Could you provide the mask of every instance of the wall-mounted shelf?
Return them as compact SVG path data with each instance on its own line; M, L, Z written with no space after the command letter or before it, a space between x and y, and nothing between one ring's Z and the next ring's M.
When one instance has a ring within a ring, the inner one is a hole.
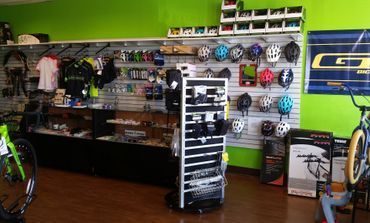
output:
M170 46L179 45L191 45L206 44L210 42L215 43L215 42L220 44L223 43L227 44L234 43L253 43L261 41L261 38L264 42L267 39L286 40L287 37L293 40L297 41L303 39L303 35L299 33L286 33L284 34L271 34L244 36L234 36L212 37L181 38L174 39L164 38L148 38L126 39L107 39L85 40L57 41L50 42L37 44L29 44L31 45L23 44L1 45L0 46L2 49L9 48L19 48L17 49L27 48L32 49L36 47L44 47L48 48L53 46L57 46L61 49L68 47L72 44L73 45L80 45L83 47L88 44L92 47L103 47L107 46L107 43L110 43L110 47L135 47L148 46L159 45L157 46L166 45Z

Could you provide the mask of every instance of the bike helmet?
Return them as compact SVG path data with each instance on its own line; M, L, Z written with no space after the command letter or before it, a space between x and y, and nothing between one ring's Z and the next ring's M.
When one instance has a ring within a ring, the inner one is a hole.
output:
M292 41L288 44L287 44L284 50L284 54L288 62L297 64L300 54L301 51L299 45L293 41Z
M268 95L266 95L262 97L259 102L260 110L262 112L266 112L266 113L270 111L271 107L272 107L273 101L272 97Z
M244 116L244 112L246 112L248 116L248 110L252 103L252 99L250 95L247 93L245 93L240 96L239 97L237 100L237 109L242 112L243 117Z
M266 53L267 57L267 61L274 64L274 63L278 62L279 59L281 55L281 49L280 45L279 45L275 43L273 44L271 44L267 49Z
M257 44L253 44L250 48L247 49L247 56L248 60L255 61L257 61L257 65L259 65L260 61L260 56L262 55L263 51L263 49L260 44L256 43Z
M285 137L288 133L290 129L290 125L287 123L283 121L281 121L276 127L275 136L281 138Z
M205 70L204 75L204 77L209 78L213 78L214 77L214 73L212 69L208 68L209 69Z
M229 50L227 46L222 44L223 45L219 45L215 50L215 56L216 60L222 62L220 61L224 61L227 58L229 54Z
M228 68L224 68L224 69L220 71L217 77L220 78L228 78L226 79L230 80L231 76L232 75L230 70Z
M265 121L263 121L261 127L261 132L263 136L267 137L273 135L274 131L274 127L272 122L267 120Z
M211 50L209 46L206 45L202 46L202 47L198 49L198 58L200 62L205 62L209 60L211 54Z
M234 120L232 124L232 131L235 133L241 133L244 128L244 126L245 124L243 119L241 118L238 118L234 119Z
M260 78L260 83L263 88L265 88L271 86L272 82L273 82L274 76L273 72L268 68L267 68L261 73Z
M294 78L294 75L292 70L290 69L283 69L280 73L278 79L278 84L282 87L288 89L292 82Z
M294 103L292 97L288 96L290 95L284 95L278 102L278 110L281 115L289 115L289 114L291 111Z
M230 53L231 61L234 63L238 63L242 60L244 53L244 48L241 44L237 44L237 45L232 48L231 47Z

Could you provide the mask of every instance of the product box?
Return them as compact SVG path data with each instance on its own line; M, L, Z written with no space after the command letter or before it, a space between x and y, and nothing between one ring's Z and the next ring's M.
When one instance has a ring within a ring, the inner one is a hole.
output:
M333 150L332 161L332 169L331 173L332 177L332 181L337 182L344 182L345 180L345 175L344 171L347 159L349 145L350 143L350 139L342 138L334 138Z
M196 77L196 66L195 64L185 63L177 63L176 65L176 69L181 71L182 77Z
M332 133L328 132L323 132L308 130L292 130L290 136L289 163L288 194L301 196L312 197L314 198L319 196L319 191L322 191L323 187L330 172L330 163L332 148L332 139L333 141Z
M260 174L260 179L261 183L271 184L274 185L283 186L284 182L285 174L285 144L279 141L265 140L263 146L263 155L262 166Z

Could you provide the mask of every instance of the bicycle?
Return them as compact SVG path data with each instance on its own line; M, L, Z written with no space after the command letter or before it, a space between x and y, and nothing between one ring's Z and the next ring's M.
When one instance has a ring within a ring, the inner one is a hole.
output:
M35 150L29 141L23 138L18 138L13 141L10 138L8 127L6 120L10 117L14 117L16 115L23 115L27 113L13 113L15 112L4 115L0 115L0 134L1 138L0 143L0 218L4 220L21 220L30 204L34 201L37 177L37 162Z
M361 177L365 174L366 166L370 166L370 149L368 149L368 146L370 134L370 121L368 116L367 118L366 112L370 111L370 106L358 105L354 98L353 89L345 83L335 82L328 82L327 85L340 87L340 90L348 90L355 108L356 106L361 112L361 117L359 125L355 128L352 134L347 160L345 171L345 174L349 182L352 186L357 185ZM364 98L369 101L365 96Z

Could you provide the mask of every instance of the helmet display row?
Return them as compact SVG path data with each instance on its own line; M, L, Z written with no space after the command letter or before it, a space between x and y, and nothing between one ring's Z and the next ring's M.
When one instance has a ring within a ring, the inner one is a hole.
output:
M272 122L268 120L264 121L263 120L261 127L261 133L264 137L268 137L273 135L275 131L275 136L281 138L285 137L289 132L290 130L290 126L287 122L281 121L280 121L276 127L275 129L274 126Z
M294 103L292 96L286 95L282 97L281 97L278 102L278 111L280 115L288 115L291 111L293 107ZM272 96L266 95L262 97L261 98L259 102L259 108L261 112L265 112L265 113L269 112L272 106L273 102Z
M293 69L283 69L280 73L278 77L278 84L286 90L288 90L294 79L294 74L292 70ZM268 68L267 68L261 72L260 77L260 83L263 88L266 88L271 87L272 84L274 79L274 73Z
M218 74L215 74L213 70L210 68L209 68L204 71L203 76L206 78L226 78L230 80L230 79L232 75L231 71L227 68L222 69Z
M226 60L230 56L232 63L239 63L243 57L245 52L248 60L256 61L258 66L260 63L260 58L263 53L263 49L260 44L256 43L251 46L245 50L242 44L238 44L230 49L226 45L222 44L215 49L214 53L216 60L220 62ZM266 58L268 62L275 66L278 61L283 53L284 53L286 59L289 63L293 63L297 64L300 54L301 50L299 45L293 41L285 46L284 51L280 45L276 43L270 44L266 50ZM205 45L198 49L198 57L200 62L204 62L208 61L212 53L210 47Z

